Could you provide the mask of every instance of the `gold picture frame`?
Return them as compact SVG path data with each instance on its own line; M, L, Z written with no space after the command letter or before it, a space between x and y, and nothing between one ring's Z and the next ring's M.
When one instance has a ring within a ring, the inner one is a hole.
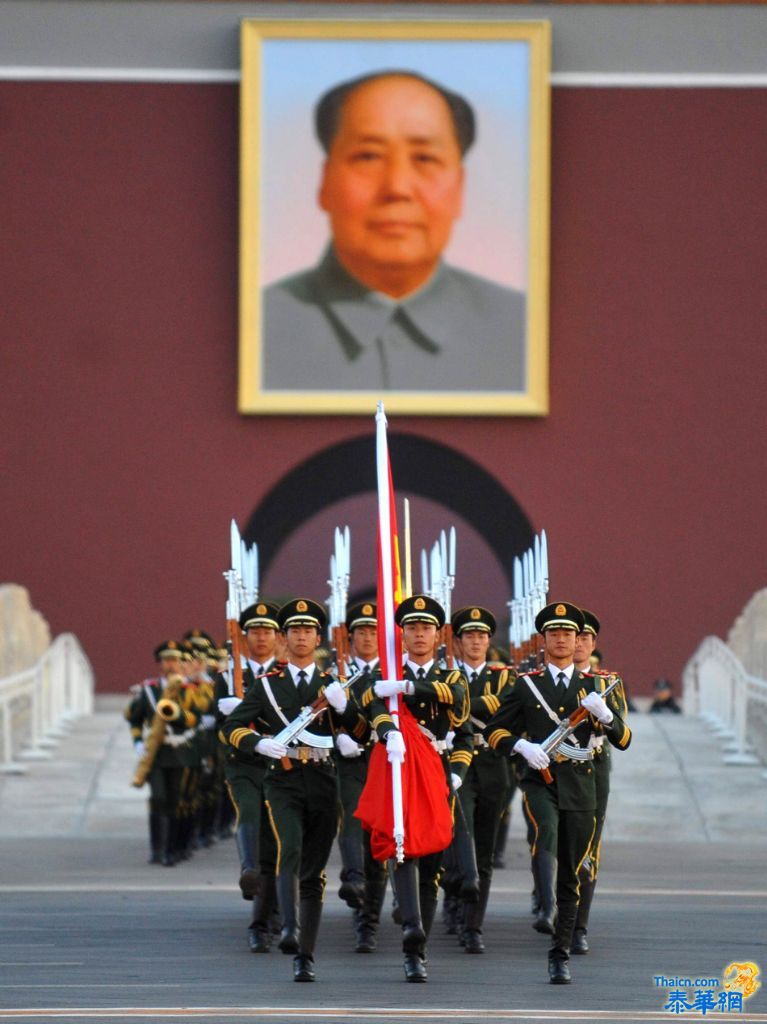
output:
M548 410L549 226L550 184L550 26L548 22L276 21L245 19L242 24L241 140L240 145L239 412L249 414L372 414L381 397L390 413L434 415L545 415ZM325 88L366 75L398 69L463 96L455 68L477 85L468 97L477 113L477 150L494 147L465 171L467 181L483 158L472 217L467 193L463 232L463 266L440 260L439 266L478 287L477 298L438 292L439 301L455 303L438 308L438 323L461 322L459 337L422 343L439 357L431 361L418 350L413 365L415 386L383 382L359 360L360 384L349 369L349 356L336 376L333 358L324 358L324 318L334 314L305 300L306 281L316 290L310 267L316 262L319 231L325 231L328 248L336 248L316 199L324 156L312 132L312 108ZM473 328L469 308L479 317L494 316L493 329ZM501 304L491 313L494 296L516 296L516 305ZM513 309L519 329L515 333L505 311ZM474 94L481 87L487 101L478 103Z

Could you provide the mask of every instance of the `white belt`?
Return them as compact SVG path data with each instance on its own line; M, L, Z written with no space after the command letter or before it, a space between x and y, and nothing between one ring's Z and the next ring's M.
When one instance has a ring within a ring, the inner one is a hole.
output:
M593 733L589 739L587 746L590 750L601 751L602 747L605 742L606 738L604 735L597 736Z
M434 734L423 725L419 724L418 727L420 730L429 740L434 749L439 753L445 752L448 748L446 739L440 740L436 738Z
M287 756L294 760L298 760L304 763L309 761L320 762L328 760L331 756L331 752L329 749L317 748L306 745L288 749Z
M163 741L164 745L168 745L172 747L178 747L187 743L195 736L195 729L187 729L183 734L166 734Z
M478 732L474 732L474 741L475 747L489 748L489 745L483 734Z

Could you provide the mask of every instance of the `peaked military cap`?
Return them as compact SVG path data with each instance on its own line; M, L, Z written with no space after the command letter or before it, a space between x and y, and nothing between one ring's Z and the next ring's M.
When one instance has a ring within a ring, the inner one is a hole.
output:
M454 633L459 636L462 632L473 631L485 632L491 635L495 632L497 623L493 614L488 610L480 606L470 606L456 610L451 619L451 623Z
M180 641L172 640L166 640L159 644L154 651L154 657L157 662L163 657L173 657L184 658L184 646Z
M275 629L279 628L278 618L279 606L274 602L258 601L244 609L239 618L240 627L244 632L253 627L260 626Z
M215 646L214 642L211 636L202 630L194 629L186 632L182 639L197 650L204 651Z
M359 602L349 607L346 617L346 625L348 630L351 631L357 627L365 625L372 626L377 626L377 609L375 603L368 601L363 602Z
M421 622L429 623L441 628L445 623L445 612L441 605L434 599L426 595L413 595L400 603L395 614L395 620L401 627L408 623Z
M284 630L291 626L304 625L313 626L321 630L327 625L327 615L322 605L308 598L298 598L283 605L279 610L277 617L279 628Z
M569 602L556 602L548 605L539 612L535 619L535 626L539 633L543 633L547 630L557 628L572 629L579 633L584 630L584 615L580 608Z
M584 608L581 609L584 620L584 626L582 631L593 634L595 636L599 635L600 627L600 621L594 613Z

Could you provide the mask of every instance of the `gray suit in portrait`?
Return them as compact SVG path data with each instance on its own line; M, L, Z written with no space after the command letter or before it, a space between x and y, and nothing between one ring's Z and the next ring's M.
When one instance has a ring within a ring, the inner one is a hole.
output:
M526 295L443 263L425 286L401 302L371 291L344 270L330 246L317 266L277 282L264 289L262 343L263 388L268 391L331 390L462 391L508 392L526 390Z

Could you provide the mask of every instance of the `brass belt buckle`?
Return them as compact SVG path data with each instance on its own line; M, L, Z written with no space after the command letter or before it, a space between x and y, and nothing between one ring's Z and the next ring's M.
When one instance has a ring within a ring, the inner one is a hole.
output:
M298 749L299 757L302 764L307 764L309 760L310 756L310 748L307 746L299 746Z

